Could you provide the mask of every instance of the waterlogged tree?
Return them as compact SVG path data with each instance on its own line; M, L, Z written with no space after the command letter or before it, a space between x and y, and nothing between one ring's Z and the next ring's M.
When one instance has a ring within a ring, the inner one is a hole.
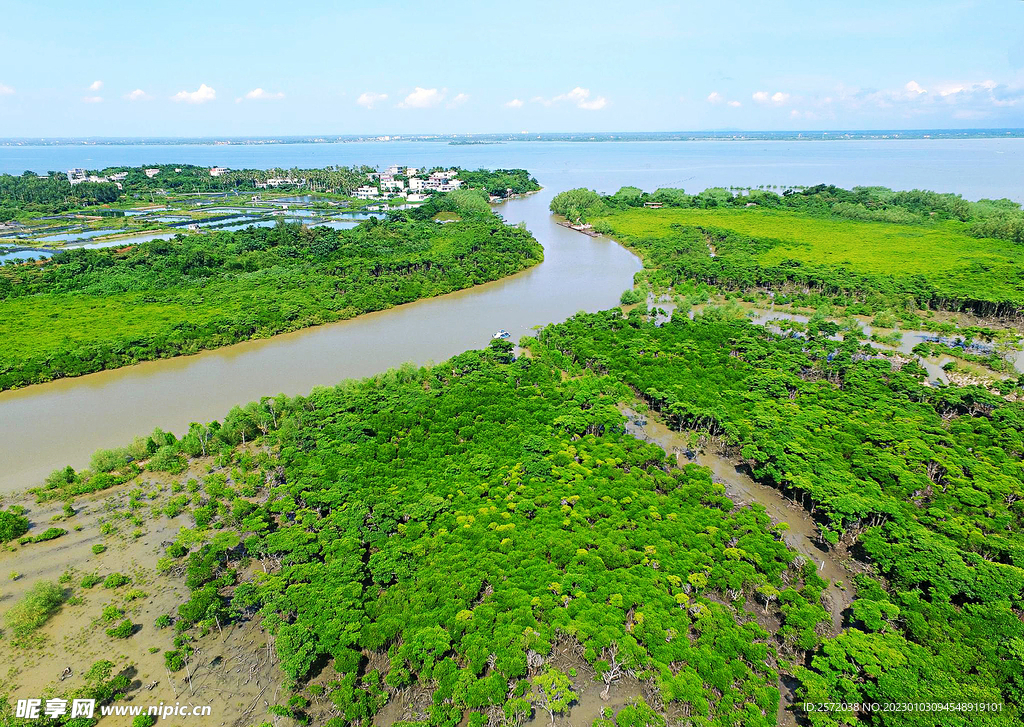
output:
M533 689L530 693L529 698L532 703L549 714L550 722L553 726L555 715L568 712L570 704L579 697L571 688L571 683L568 676L557 668L549 667L542 673L532 678Z
M555 195L550 204L550 210L556 214L561 215L574 224L581 224L587 222L588 218L601 214L605 207L600 194L588 189L572 189Z
M529 700L519 697L513 697L506 702L502 707L503 723L504 727L520 727L533 715L533 707Z
M599 675L605 686L600 696L604 700L608 700L610 690L613 684L621 678L625 673L624 665L620 659L618 645L614 643L602 651L602 659L595 665Z

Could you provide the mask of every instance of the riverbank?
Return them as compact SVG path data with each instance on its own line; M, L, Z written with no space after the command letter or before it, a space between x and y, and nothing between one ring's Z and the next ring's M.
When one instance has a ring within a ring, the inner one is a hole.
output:
M2 269L3 291L0 305L0 390L113 368L155 358L166 358L336 321L473 286L511 275L542 262L544 249L528 231L506 224L477 197L471 195L477 206L460 209L461 200L445 198L415 212L416 217L338 231L286 223L272 228L250 228L207 238L195 236L123 250L106 250L59 257L40 266L18 266ZM441 225L431 219L440 207L454 205L461 214L457 223Z
M562 424L567 406L591 417L575 400L579 380L562 380L544 359L512 361L498 344L431 369L409 369L317 392L309 399L263 401L177 443L165 437L137 444L138 460L125 464L121 453L110 453L126 473L148 468L121 486L67 503L76 512L62 520L84 539L80 544L70 533L46 542L12 546L10 567L63 544L71 598L46 628L77 628L79 599L103 593L79 631L94 649L117 643L107 623L126 617L131 628L120 651L140 652L127 666L146 676L129 690L136 703L153 678L145 655L162 651L169 685L206 697L196 677L222 669L241 675L219 717L241 723L247 706L261 699L279 715L295 710L321 722L337 709L359 708L369 717L394 700L382 723L405 714L418 718L428 701L454 713L468 708L496 718L511 694L518 696L552 668L560 670L578 696L560 725L611 717L640 695L671 716L725 711L741 700L747 710L775 710L771 673L776 655L756 616L722 601L720 585L733 572L736 537L763 559L756 570L803 605L818 588L813 568L793 566L785 548L748 513L727 511L707 474L679 479L664 472L662 452L619 435L579 438ZM180 607L168 615L137 606L182 576L189 589ZM276 652L285 675L257 688L243 679L265 649ZM292 457L261 446L272 441L286 448L313 435L311 478ZM696 691L686 698L662 696L657 676L684 671ZM442 688L424 672L432 666L436 676L462 669L455 697L422 695ZM386 647L442 638L429 662ZM119 556L134 543L153 552L138 569ZM724 695L718 690L712 655L732 664ZM30 497L22 500L38 530L51 511ZM217 457L185 456L200 436ZM92 483L69 475L52 484L72 490ZM88 650L67 666L78 675L95 652ZM529 715L541 698L527 696L516 708ZM518 619L510 631L494 620L495 612ZM257 622L276 635L272 641L245 625ZM240 642L228 642L229 623L237 623ZM423 562L417 537L435 549ZM394 623L405 631L393 638L380 635ZM295 695L273 689L297 681ZM745 573L738 588L761 582ZM463 473L451 469L459 461L471 463ZM64 490L43 493L59 503ZM380 400L402 403L381 411ZM455 556L470 547L478 557ZM537 705L533 720L547 721ZM785 637L787 654L797 635ZM15 679L16 688L37 688Z
M541 264L494 282L334 323L172 359L163 359L0 393L0 495L39 484L50 471L69 464L84 468L95 449L118 447L157 427L181 434L191 422L216 420L232 407L273 393L304 394L318 386L332 386L342 379L369 376L410 361L419 364L444 360L460 352L485 345L498 327L509 331L514 341L532 333L535 326L560 321L581 310L596 311L614 306L641 266L638 258L611 240L594 238L582 246L580 236L555 224L546 209L552 192L548 189L499 205L507 225L524 224L545 248Z
M117 703L131 705L181 704L210 706L219 723L239 727L250 725L279 699L284 679L270 641L257 622L230 624L207 635L183 668L173 672L166 667L165 653L174 649L175 630L159 619L176 619L179 605L189 598L182 567L165 568L166 546L195 524L189 512L173 504L218 468L212 458L195 459L179 477L149 471L116 488L74 499L73 515L68 516L61 501L39 504L29 492L6 498L4 504L24 506L35 529L54 523L69 531L56 540L25 546L0 546L0 571L6 579L0 609L7 610L39 583L60 583L65 592L65 605L31 636L31 646L18 646L9 638L0 639L0 659L3 663L0 698L21 699L64 693L86 686L88 669L97 661L110 659L116 672L129 676L130 686L126 697ZM131 635L124 639L107 635L106 630L125 618L133 624ZM126 577L124 585L109 587L104 582L112 573Z

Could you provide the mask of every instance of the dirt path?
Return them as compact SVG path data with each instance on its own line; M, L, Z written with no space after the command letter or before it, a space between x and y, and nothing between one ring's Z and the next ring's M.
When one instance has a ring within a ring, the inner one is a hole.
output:
M826 592L829 610L832 616L834 633L838 633L842 623L842 613L853 601L852 573L836 554L819 547L817 525L807 511L795 504L774 488L758 483L738 467L738 463L716 453L703 451L696 452L695 463L710 468L713 481L723 484L730 499L740 506L756 503L762 505L774 523L786 523L788 528L783 539L789 547L817 564L819 575L831 582ZM677 467L688 462L685 453L690 448L686 435L670 429L652 415L640 415L632 409L620 405L620 411L627 417L626 430L631 436L660 445L667 453L675 456ZM638 419L647 421L644 425L635 424Z
M657 444L674 457L676 466L680 467L690 461L686 454L695 455L692 461L711 470L713 481L724 485L727 496L738 506L760 503L774 524L786 523L785 542L789 547L817 564L819 575L830 582L825 592L825 604L831 614L833 635L838 634L842 627L843 613L853 602L852 572L835 553L824 549L818 545L818 528L811 515L773 488L756 482L734 461L716 452L703 450L692 452L686 434L672 430L652 415L641 415L624 404L618 407L627 419L625 432L639 439ZM779 683L780 700L777 718L778 725L795 725L796 721L790 708L795 697L795 682L780 672Z

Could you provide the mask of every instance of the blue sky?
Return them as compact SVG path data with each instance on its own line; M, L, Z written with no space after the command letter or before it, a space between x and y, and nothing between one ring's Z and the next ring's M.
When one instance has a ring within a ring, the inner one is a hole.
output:
M4 0L0 28L0 136L188 136L750 129L754 130L994 127L1024 127L1024 3L1020 0L952 1L889 0L701 3L487 2L256 2L93 3Z

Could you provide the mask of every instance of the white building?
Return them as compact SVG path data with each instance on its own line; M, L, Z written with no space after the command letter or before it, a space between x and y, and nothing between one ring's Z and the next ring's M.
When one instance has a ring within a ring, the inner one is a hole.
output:
M418 177L410 177L408 180L408 186L410 191L422 191L425 187L425 180Z
M148 178L152 178L156 176L160 173L160 170L155 168L144 169L144 172Z
M230 171L229 168L221 167L214 167L209 169L209 175L212 177L218 177Z
M440 192L449 192L454 191L460 188L462 184L462 180L450 179L443 177L432 176L424 182L423 188Z
M385 180L382 176L380 185L382 190L396 190L400 191L405 189L405 184L402 180L390 179Z
M256 186L269 187L276 187L284 185L299 185L304 183L304 180L297 179L289 177L283 178L268 178L263 185L258 185Z
M354 196L359 199L370 199L377 198L379 194L377 187L369 185L363 185L356 189L354 193Z
M78 183L86 181L86 170L82 168L75 168L67 170L67 176L69 183L73 186Z
M128 177L129 172L119 172L109 176L110 181L119 182L123 181Z
M390 165L387 170L387 174L394 175L401 174L404 167L397 165Z

